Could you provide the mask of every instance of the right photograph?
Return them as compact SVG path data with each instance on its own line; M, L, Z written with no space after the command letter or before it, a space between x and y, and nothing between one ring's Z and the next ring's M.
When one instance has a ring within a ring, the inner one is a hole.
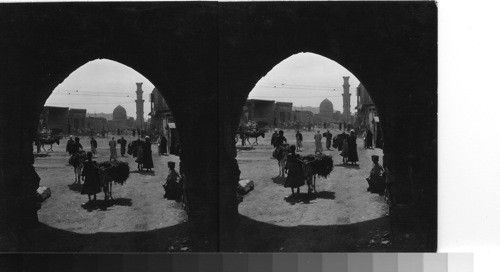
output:
M220 3L219 8L219 172L219 250L225 252L434 252L437 246L437 8L434 2L372 2L312 3Z

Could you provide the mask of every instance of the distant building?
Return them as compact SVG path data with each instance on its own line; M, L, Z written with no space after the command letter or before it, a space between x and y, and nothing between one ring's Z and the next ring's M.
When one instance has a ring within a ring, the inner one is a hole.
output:
M76 130L82 130L86 128L85 126L86 114L86 109L69 109L68 114L68 127L71 131L72 132L76 132Z
M120 105L118 105L113 111L113 121L120 121L127 120L127 114L125 108Z
M107 119L103 117L97 117L87 116L86 123L87 121L87 128L91 129L89 130L99 131L103 129L108 129Z
M292 121L292 111L293 103L289 102L276 102L275 105L275 110L274 108L275 115L274 115L276 119L277 125L282 125L291 121Z
M175 121L172 113L166 101L157 88L154 88L150 95L151 111L149 114L150 118L149 119L150 128L151 132L156 133L161 133L166 134L169 127L168 124L172 124L176 122Z
M111 130L122 129L129 129L133 128L134 124L133 119L128 118L127 115L125 108L120 105L118 105L113 111L113 119L108 121L107 124L107 129Z
M357 88L357 102L356 111L357 109L355 125L363 129L369 129L373 134L373 141L372 146L382 148L382 135L381 131L380 122L377 110L374 104L365 87L361 83Z
M246 124L250 120L251 120L257 123L259 127L268 126L273 125L275 118L274 112L275 108L275 101L271 100L248 99L244 106L240 123Z
M167 102L157 88L154 88L150 95L151 111L148 115L150 116L148 119L149 128L149 132L156 135L161 134L166 137L167 143L167 153L177 155L179 155L180 143L179 139L179 134L176 126L175 121L173 114L168 105Z
M302 111L296 110L294 111L293 112L293 121L302 125L308 124L310 122L314 122L314 116L313 112L309 111Z
M314 115L314 123L319 124L323 124L325 123L329 125L335 121L333 103L329 100L325 98L320 104L320 108L319 113Z
M54 129L58 129L62 131L66 131L68 127L68 116L69 108L65 107L59 107L45 106L41 115L40 114L39 130L45 128L53 130Z
M40 116L39 125L39 129L47 128L48 129L53 130L55 129L60 130L66 133L72 133L77 130L81 130L86 129L86 109L71 109L67 107L59 107L45 106Z

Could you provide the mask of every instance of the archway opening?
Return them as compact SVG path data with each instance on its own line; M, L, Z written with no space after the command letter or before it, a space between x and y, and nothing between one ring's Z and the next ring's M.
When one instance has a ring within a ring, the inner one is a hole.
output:
M251 220L266 224L255 226L265 226L278 232L264 235L260 231L258 236L249 235L246 242L256 246L260 243L302 228L317 228L317 234L294 233L291 237L282 237L287 245L272 250L297 251L310 251L351 250L352 242L340 237L331 237L328 243L325 239L329 232L341 229L359 241L358 248L365 249L375 246L383 248L386 240L381 238L383 233L390 230L387 217L388 209L383 190L367 190L369 184L366 179L374 167L372 156L379 158L378 166L383 167L382 136L378 112L365 87L355 75L331 59L312 53L300 53L291 56L278 64L258 82L250 93L242 111L236 146L242 186L252 180L254 189L243 196L239 208L239 213ZM324 159L331 158L333 169L328 176L316 176L315 188L309 187L305 167L306 157ZM284 163L286 170L282 172L275 155L278 144L274 134L282 132L287 144L295 146L300 163L298 167L289 161ZM360 224L368 228L372 223L378 229L370 234L357 231ZM293 181L292 175L300 175L300 181ZM315 141L319 134L319 148ZM251 135L249 140L240 135ZM250 244L243 250L252 250ZM294 243L286 243L292 238ZM297 186L291 184L299 182ZM375 238L375 243L370 243Z
M122 250L117 237L127 238L134 233L149 238L124 250L136 251L139 247L149 251L167 250L168 246L177 247L169 250L180 250L184 229L179 227L187 218L180 198L166 198L162 187L169 173L168 163L175 162L175 171L179 174L179 137L174 116L167 103L155 85L133 68L108 59L98 59L87 63L77 69L55 88L45 103L40 117L33 149L34 167L40 178L41 196L45 198L49 189L51 196L43 201L37 217L43 226L30 245L30 251L72 251L83 247L90 251L115 251ZM87 173L83 159L76 168L70 157L77 151L91 152L94 161L99 165L104 162L116 161L129 164L128 178L123 185L112 184L112 198L104 197L103 181L90 192ZM55 234L63 237L68 236L76 237L64 244L52 242ZM165 237L147 245L152 231L161 232ZM98 244L90 243L97 236L104 237L103 242ZM141 148L134 148L136 142Z

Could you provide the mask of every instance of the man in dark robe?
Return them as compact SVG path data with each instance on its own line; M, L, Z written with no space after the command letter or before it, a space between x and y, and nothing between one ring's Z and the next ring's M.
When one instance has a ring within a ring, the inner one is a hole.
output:
M97 146L97 142L92 136L90 143L91 147L91 151L93 155L96 155Z
M242 144L240 145L245 146L245 130L244 126L240 126L239 129L239 134Z
M276 138L275 143L275 147L277 147L283 145L285 143L287 143L287 139L284 136L284 132L281 130L280 130L277 137Z
M75 143L72 136L70 136L66 146L66 152L68 152L70 156L73 154L73 144Z
M145 170L148 171L152 170L153 167L154 169L152 155L151 144L149 136L147 136L145 137L145 141L143 144L143 157L144 155L142 166L143 169L147 169Z
M271 145L276 148L277 144L276 146L276 140L279 135L277 129L275 129L273 134L271 138Z
M126 146L127 142L124 138L123 136L117 141L120 145L121 156L124 157L126 150Z
M326 146L327 150L330 150L330 148L332 144L332 135L333 137L332 133L329 132L329 130L322 135L326 138Z
M350 162L353 164L357 165L358 160L359 162L357 151L357 144L356 142L357 138L354 130L352 130L350 131L350 135L348 138L349 151L348 162Z
M159 154L162 155L167 155L167 141L166 137L162 134L160 137Z
M35 144L37 148L37 153L40 153L41 151L41 137L40 133L37 133L35 140Z
M373 135L371 131L371 130L368 129L366 133L365 144L366 148L372 148Z

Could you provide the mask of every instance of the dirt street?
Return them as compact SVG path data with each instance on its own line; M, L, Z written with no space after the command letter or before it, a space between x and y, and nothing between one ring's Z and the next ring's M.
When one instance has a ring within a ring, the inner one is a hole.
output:
M238 234L241 238L235 247L243 251L337 251L341 250L348 251L369 250L376 246L376 241L369 242L374 238L388 232L388 222L386 218L388 208L382 196L368 192L366 179L372 166L371 155L379 155L382 160L382 149L363 149L363 139L357 139L358 153L360 161L358 165L342 165L342 158L337 150L326 150L324 137L323 142L324 153L333 156L334 170L327 179L318 178L316 182L317 195L307 196L307 186L302 186L299 198L291 198L291 189L283 187L284 179L278 177L278 165L276 160L270 158L273 150L270 141L272 133L267 133L264 139L259 138L259 145L254 145L254 150L238 152L238 160L242 179L252 179L255 183L255 189L246 196L240 205L239 210L245 223ZM315 149L314 142L314 131L302 131L304 148L300 155L313 154ZM295 144L295 130L284 131L289 144ZM337 130L331 130L333 136L341 132ZM252 229L245 225L253 225ZM321 128L321 133L327 131Z
M168 174L167 161L174 161L178 170L179 157L172 155L159 157L156 144L152 145L154 166L154 173L138 172L135 158L127 154L122 158L118 144L118 159L129 163L131 172L129 178L123 186L117 184L113 186L114 201L107 205L103 201L104 197L103 193L97 194L98 205L81 205L88 201L87 195L80 195L81 186L74 184L75 175L72 168L68 163L69 155L65 151L67 139L63 139L58 147L54 144L54 152L48 152L49 157L39 157L35 159L35 168L41 179L40 185L49 187L52 193L51 197L43 203L38 213L42 226L33 236L34 241L30 247L34 251L151 251L166 251L178 249L185 236L184 229L178 225L186 221L186 216L180 203L163 198L164 191L162 186ZM98 156L94 159L99 162L109 160L109 138L95 138L98 142ZM90 141L89 137L83 137L80 141L86 151L90 151ZM129 143L134 139L127 135L126 139Z
M307 196L307 186L302 186L300 197L290 198L291 190L283 187L284 178L276 178L278 174L277 161L271 158L273 149L270 144L271 133L267 133L252 150L238 151L237 158L241 172L241 179L252 179L255 183L255 189L245 196L239 206L240 226L232 238L221 243L221 251L245 251L249 252L266 251L288 251L297 252L320 251L326 252L343 251L393 251L388 215L388 207L382 196L368 192L366 180L372 164L370 159L372 154L383 155L380 149L363 149L362 139L358 139L358 153L360 161L358 166L344 166L337 150L324 151L333 157L335 167L327 179L317 178L317 194ZM66 138L46 157L36 157L35 167L41 179L41 186L49 186L53 195L43 203L39 215L41 226L25 236L25 251L75 252L84 251L92 252L127 251L153 251L157 252L203 250L190 247L197 242L189 241L185 223L187 219L180 203L163 198L163 184L167 174L167 161L179 161L177 156L158 156L156 144L153 148L154 173L138 173L133 157L127 155L118 159L129 162L131 169L130 177L124 185L113 185L114 202L108 205L104 203L102 193L98 195L98 204L94 206L81 205L87 201L87 195L80 195L80 187L74 184L74 175L72 167L68 165L68 155L65 151ZM312 154L314 150L314 132L304 131L304 150L301 155ZM108 139L98 138L98 161L109 160ZM295 131L286 131L285 136L290 144L295 144ZM90 149L90 140L85 136L81 141L85 151ZM339 130L332 130L333 135L339 134ZM127 142L133 140L129 135Z

